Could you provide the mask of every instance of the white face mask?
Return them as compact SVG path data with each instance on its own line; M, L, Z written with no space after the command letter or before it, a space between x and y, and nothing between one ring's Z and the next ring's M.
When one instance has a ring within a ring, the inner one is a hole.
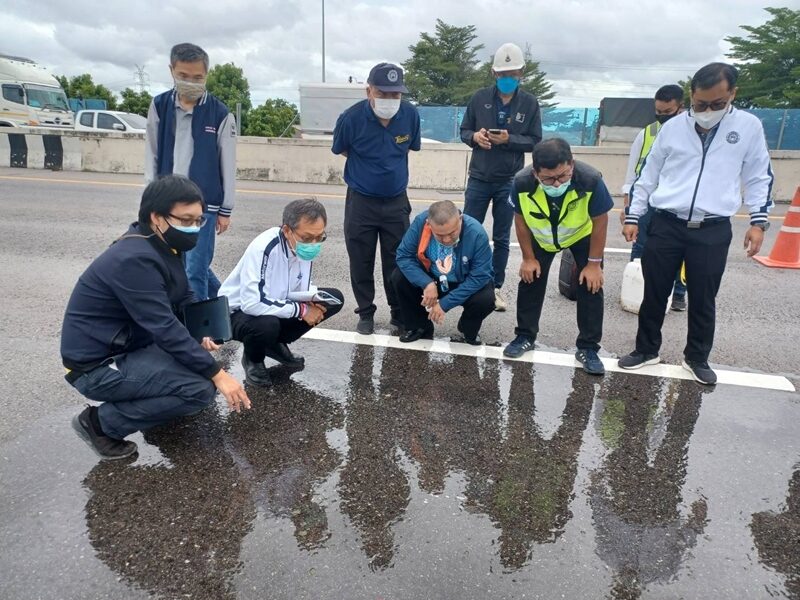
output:
M378 118L387 120L393 118L399 110L401 102L401 99L394 99L374 98L373 110Z
M716 126L722 119L728 111L730 107L725 107L724 109L713 111L696 112L692 111L692 116L697 124L699 126L704 129L710 129Z

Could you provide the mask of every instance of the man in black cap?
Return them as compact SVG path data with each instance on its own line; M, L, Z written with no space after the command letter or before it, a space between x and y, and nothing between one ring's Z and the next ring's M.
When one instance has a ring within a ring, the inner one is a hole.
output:
M376 247L380 239L383 283L391 313L391 326L402 329L400 310L390 279L395 267L395 252L408 226L411 208L406 191L408 183L408 152L421 150L420 116L414 106L401 100L402 94L409 92L403 83L403 70L392 63L380 63L371 70L367 82L367 99L357 103L341 114L335 127L332 152L346 157L344 178L348 186L344 222L345 241L350 263L350 276L357 307L355 311L359 316L357 331L363 335L373 334L376 308L374 303L375 287L374 274Z

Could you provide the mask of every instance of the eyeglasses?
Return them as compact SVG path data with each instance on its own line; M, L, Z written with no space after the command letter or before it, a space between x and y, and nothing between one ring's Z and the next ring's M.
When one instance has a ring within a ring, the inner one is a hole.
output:
M322 236L312 237L301 237L297 236L296 230L292 230L296 240L302 243L322 243L326 241L327 237L327 233L323 232Z
M172 214L167 215L173 219L177 220L181 226L187 227L191 227L193 226L202 228L207 222L207 217L201 216L196 218L192 217L179 217Z
M725 99L723 100L717 100L709 103L707 102L693 102L692 107L695 112L706 112L709 108L714 111L722 110L727 106L729 97Z
M544 177L537 175L537 177L542 184L547 185L552 185L558 183L563 183L567 181L571 178L573 169L569 167L569 169L556 176Z

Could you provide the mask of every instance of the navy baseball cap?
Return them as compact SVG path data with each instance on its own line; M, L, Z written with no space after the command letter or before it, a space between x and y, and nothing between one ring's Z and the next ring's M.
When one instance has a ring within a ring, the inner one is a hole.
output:
M403 70L399 67L391 63L379 63L371 69L366 83L374 86L383 92L394 92L409 93L403 82Z

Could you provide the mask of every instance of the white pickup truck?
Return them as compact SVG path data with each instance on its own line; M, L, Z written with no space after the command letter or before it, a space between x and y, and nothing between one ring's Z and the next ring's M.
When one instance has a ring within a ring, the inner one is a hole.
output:
M75 129L78 131L116 131L128 133L139 133L144 134L146 127L146 118L136 114L118 111L104 110L96 109L98 110L81 110L76 114Z

